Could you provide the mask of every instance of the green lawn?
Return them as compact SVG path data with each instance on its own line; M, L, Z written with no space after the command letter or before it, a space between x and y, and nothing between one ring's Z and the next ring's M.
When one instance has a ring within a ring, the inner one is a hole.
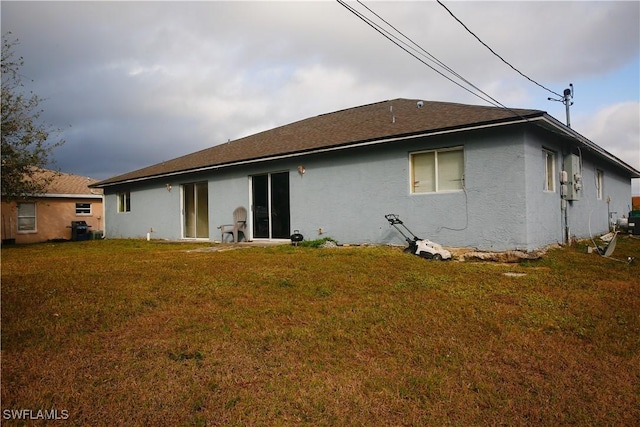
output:
M452 425L459 426L482 425L635 425L640 419L640 239L621 238L613 257L637 257L632 265L586 253L584 245L551 250L541 260L515 264L428 261L389 247L319 249L285 246L219 251L195 251L212 245L116 240L31 245L2 248L2 425L24 425L24 421L8 420L17 414L34 418L56 415L62 419L49 425L133 426L276 425ZM44 420L31 420L26 425L43 425Z

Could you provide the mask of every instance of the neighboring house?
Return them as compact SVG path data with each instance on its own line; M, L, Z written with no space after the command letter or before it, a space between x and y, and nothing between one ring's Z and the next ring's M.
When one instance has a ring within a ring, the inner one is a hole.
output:
M92 227L88 230L102 230L104 225L103 216L103 191L99 189L89 188L89 185L98 182L89 178L80 176L50 171L41 171L52 178L46 193L25 199L9 202L3 200L1 209L2 225L2 242L28 243L43 242L53 240L68 240L72 238L71 221L84 221Z
M632 209L635 210L640 210L640 196L634 196L632 199Z
M404 243L400 234L386 222L384 214L397 213L415 234L448 246L471 247L485 250L532 249L608 231L610 212L625 213L631 198L631 178L640 177L640 172L540 110L511 109L403 99L396 99L320 115L243 138L99 182L91 187L105 189L107 238L142 237L152 231L152 238L220 240L218 225L231 223L233 210L240 205L248 209L248 239L286 240L297 229L307 239L330 236L342 243Z

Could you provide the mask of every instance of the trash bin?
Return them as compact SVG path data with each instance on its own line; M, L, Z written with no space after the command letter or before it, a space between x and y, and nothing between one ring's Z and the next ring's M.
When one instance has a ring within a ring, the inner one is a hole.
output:
M74 241L89 240L90 236L88 228L91 227L84 221L71 221L71 240Z
M93 230L90 232L91 240L100 240L104 239L104 231L102 230Z
M640 235L640 210L634 210L629 212L628 222L628 226L629 232L633 234L634 235Z

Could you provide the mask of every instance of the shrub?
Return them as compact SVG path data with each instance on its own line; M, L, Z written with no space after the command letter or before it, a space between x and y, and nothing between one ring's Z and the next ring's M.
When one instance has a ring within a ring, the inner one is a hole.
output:
M322 246L324 244L328 242L331 242L337 245L338 243L336 240L330 237L324 237L326 238L322 238L313 240L304 240L299 243L299 246L305 247L318 248Z

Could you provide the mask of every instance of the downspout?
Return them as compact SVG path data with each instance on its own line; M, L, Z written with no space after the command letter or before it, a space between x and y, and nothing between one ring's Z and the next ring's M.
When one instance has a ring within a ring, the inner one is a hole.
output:
M570 244L570 229L568 219L568 202L566 198L567 188L566 190L567 183L561 181L560 191L561 205L561 210L563 214L564 218L564 243L568 245ZM567 156L563 151L562 155L562 159L561 166L562 164L561 176L566 169L565 160ZM561 221L562 224L562 218Z
M565 244L570 245L570 229L568 221L568 213L567 204L568 204L566 199L562 199L561 202L562 208L564 211L564 215L565 231L564 236Z
M101 219L99 219L99 224L103 226L101 228L103 232L102 235L103 240L105 237L106 239L107 233L106 212L106 195L104 189L103 192L101 196L102 206L102 210Z

